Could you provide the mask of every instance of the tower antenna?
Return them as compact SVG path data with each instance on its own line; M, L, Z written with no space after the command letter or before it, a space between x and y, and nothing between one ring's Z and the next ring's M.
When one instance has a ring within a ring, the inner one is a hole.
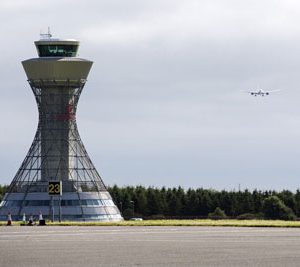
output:
M46 33L42 33L41 31L40 36L40 38L43 39L51 39L52 36L49 25L48 27L48 32Z

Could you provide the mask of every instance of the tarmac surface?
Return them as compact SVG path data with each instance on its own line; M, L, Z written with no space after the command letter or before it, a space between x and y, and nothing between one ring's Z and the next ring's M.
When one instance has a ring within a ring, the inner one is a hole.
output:
M84 267L95 266L300 266L300 228L246 228L224 227L197 227L193 226L187 227L119 227L115 226L109 227L102 226L56 227L48 226L44 227L32 226L23 227L15 226L11 227L1 226L0 231L0 267L13 266L80 266Z

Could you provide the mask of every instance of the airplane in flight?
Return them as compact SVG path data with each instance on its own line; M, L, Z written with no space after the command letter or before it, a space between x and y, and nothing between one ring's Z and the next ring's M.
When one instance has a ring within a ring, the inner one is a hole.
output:
M281 90L277 90L265 91L261 89L256 89L258 90L249 91L247 92L251 95L256 97L257 96L262 96L262 97L270 95L270 93L277 92Z

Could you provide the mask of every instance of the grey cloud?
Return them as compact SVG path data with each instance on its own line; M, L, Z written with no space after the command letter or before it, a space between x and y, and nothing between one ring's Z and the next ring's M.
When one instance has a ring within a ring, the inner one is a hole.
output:
M81 42L80 56L95 61L78 107L78 123L81 136L93 161L107 184L133 184L206 187L232 189L240 183L245 187L254 188L294 189L298 186L297 177L299 170L297 162L300 130L299 119L300 109L298 103L299 91L298 86L299 36L299 4L295 1L169 1L131 1L88 1L88 5L81 1L44 1L43 5L28 1L16 1L13 5L20 5L21 9L9 6L8 1L1 1L0 18L1 25L0 34L6 38L0 45L0 50L4 51L0 67L2 78L0 116L2 127L0 146L1 154L1 183L9 183L26 153L34 134L37 124L37 109L20 61L37 55L32 41L37 39L41 27L45 31L49 24L55 36L79 38ZM282 91L264 99L251 97L244 92L259 86L268 89L282 89Z

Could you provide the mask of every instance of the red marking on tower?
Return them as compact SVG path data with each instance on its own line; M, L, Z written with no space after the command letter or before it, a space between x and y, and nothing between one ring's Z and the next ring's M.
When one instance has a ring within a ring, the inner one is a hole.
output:
M60 114L56 116L56 120L61 121L70 121L75 120L74 107L74 105L72 104L67 104L66 107L65 114Z

